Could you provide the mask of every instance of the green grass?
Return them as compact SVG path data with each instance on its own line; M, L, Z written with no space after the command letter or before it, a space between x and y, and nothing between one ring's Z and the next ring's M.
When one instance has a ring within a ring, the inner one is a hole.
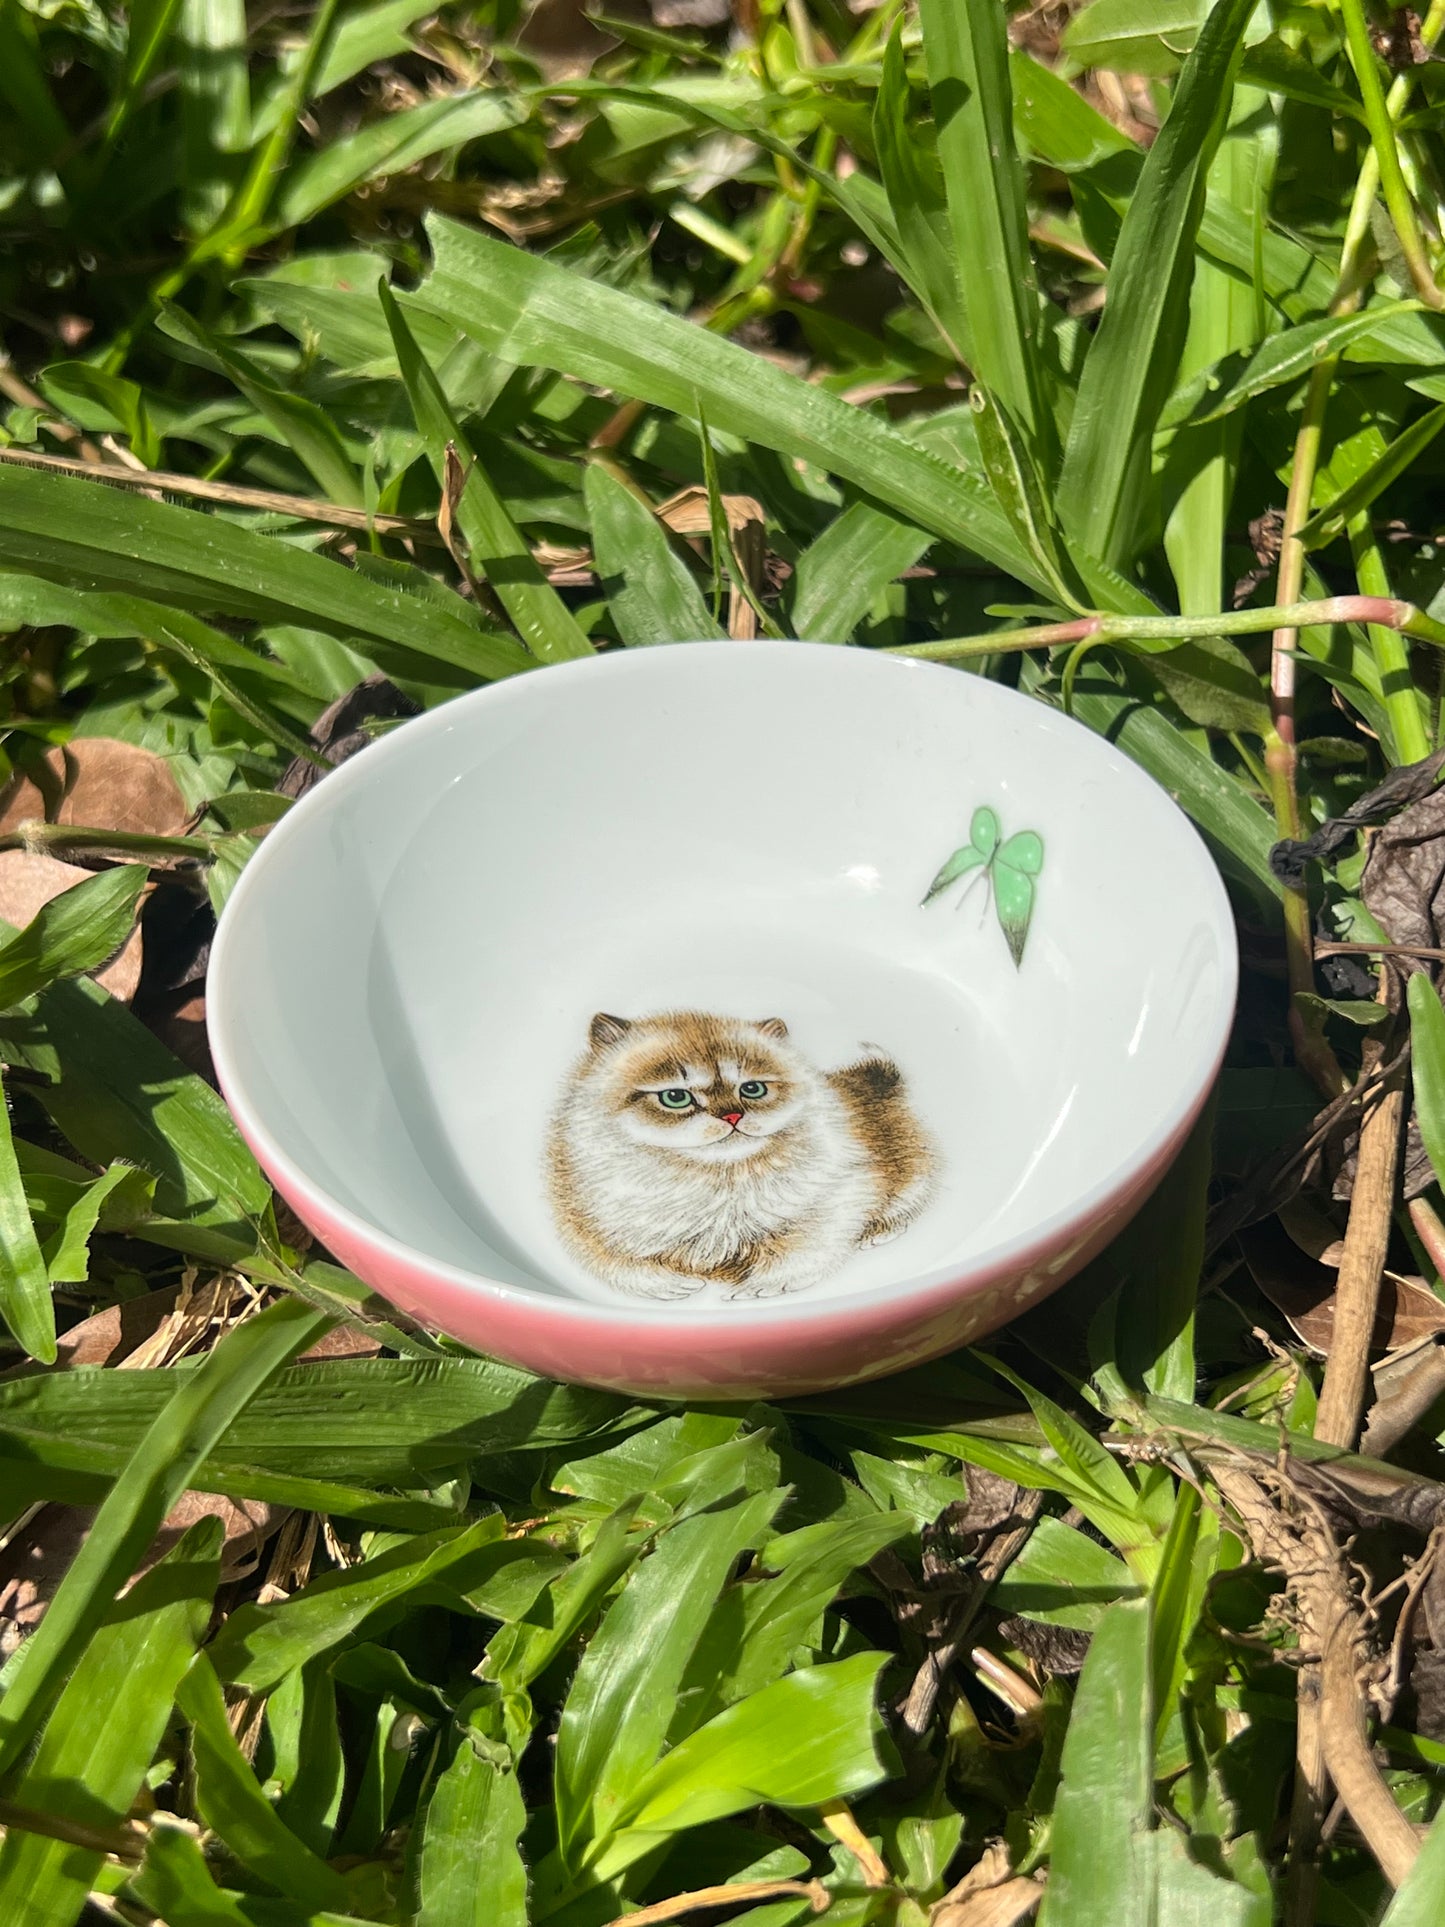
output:
M1445 1471L1428 1403L1374 1465L1313 1437L1322 1367L1274 1302L1300 1270L1301 1204L1278 1174L1320 1104L1369 1068L1373 976L1320 975L1316 940L1383 941L1353 835L1291 889L1268 857L1441 743L1442 67L1382 56L1363 7L1115 0L1014 14L992 0L738 5L732 28L578 27L574 59L555 64L514 0L445 7L363 0L268 12L231 0L0 0L0 778L24 777L54 745L115 737L165 758L194 817L183 837L50 824L28 845L102 867L0 948L0 1361L0 1513L11 1562L84 1505L95 1523L0 1682L0 1921L276 1926L589 1927L720 1884L743 1883L717 1920L974 1927L939 1902L981 1860L1041 1887L1043 1927L1433 1922L1445 1905L1440 1826L1397 1897L1399 1818L1430 1823L1445 1791L1445 1724L1426 1680L1442 1616L1412 1591ZM661 1408L542 1381L409 1330L295 1234L209 1085L88 977L128 932L146 875L203 925L287 800L277 789L328 704L376 673L424 708L481 683L594 651L731 630L919 652L1010 683L1114 739L1177 796L1208 838L1236 902L1245 968L1241 1013L1213 1113L1135 1226L1062 1295L976 1353L834 1397L737 1410ZM1296 1688L1331 1610L1355 1623L1364 1586L1381 1597L1360 1649L1383 1680L1397 1634L1401 1679L1384 1750L1349 1777L1356 1700L1325 1707L1345 1817L1298 1795ZM229 1327L204 1359L133 1372L51 1365L76 1322L112 1306L153 1327L167 1286L235 1283ZM187 1488L290 1517L257 1568L239 1570L205 1519L119 1591ZM1445 1049L1439 1003L1418 975L1409 990L1423 1144L1445 1157ZM1438 1295L1430 1191L1409 1215L1394 1177L1392 1262ZM1013 1563L998 1577L997 1478L1030 1493ZM295 1363L323 1332L352 1326L369 1353ZM1335 1149L1304 1200L1339 1233Z

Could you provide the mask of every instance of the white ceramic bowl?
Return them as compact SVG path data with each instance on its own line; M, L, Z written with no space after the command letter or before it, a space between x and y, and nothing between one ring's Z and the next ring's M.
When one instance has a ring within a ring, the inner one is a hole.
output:
M726 1397L818 1389L899 1369L979 1336L1067 1277L1118 1229L1164 1170L1208 1093L1227 1037L1237 980L1233 924L1219 876L1198 836L1164 791L1108 744L1052 710L973 674L828 645L714 642L623 652L515 677L403 725L328 778L272 831L230 898L211 956L207 1007L219 1080L249 1143L294 1210L357 1275L429 1325L545 1374L654 1394Z

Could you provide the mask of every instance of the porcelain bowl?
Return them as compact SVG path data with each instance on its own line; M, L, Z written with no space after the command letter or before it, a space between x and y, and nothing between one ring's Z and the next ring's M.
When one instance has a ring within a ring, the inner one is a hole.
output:
M207 1009L221 1088L258 1159L301 1219L355 1275L426 1325L545 1375L654 1396L740 1398L821 1390L898 1370L980 1337L1058 1286L1124 1225L1176 1153L1215 1078L1233 1010L1237 956L1228 901L1205 845L1167 794L1113 747L1048 707L967 672L830 645L725 641L620 652L512 678L408 721L327 778L269 833L226 905L211 957Z

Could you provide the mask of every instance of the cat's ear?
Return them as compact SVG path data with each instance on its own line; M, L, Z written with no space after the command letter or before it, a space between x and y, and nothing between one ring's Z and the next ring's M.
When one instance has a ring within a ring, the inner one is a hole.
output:
M787 1026L782 1018L774 1017L769 1017L760 1021L756 1027L762 1034L777 1039L787 1038L788 1033Z
M591 1020L589 1035L592 1047L596 1050L607 1049L620 1042L633 1026L628 1020L599 1011Z

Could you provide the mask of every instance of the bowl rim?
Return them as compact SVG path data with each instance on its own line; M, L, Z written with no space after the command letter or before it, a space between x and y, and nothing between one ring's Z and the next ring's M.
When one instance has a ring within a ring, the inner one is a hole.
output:
M982 700L1022 706L1086 739L1101 765L1175 818L1198 871L1199 904L1221 936L1222 968L1216 1004L1174 1097L1130 1155L1068 1204L971 1256L894 1283L846 1293L737 1300L694 1307L674 1299L660 1304L618 1293L615 1304L495 1279L436 1257L386 1232L347 1206L304 1172L268 1129L244 1091L245 993L229 986L231 936L264 884L277 848L284 848L297 833L295 825L343 808L350 791L397 754L413 752L428 733L455 726L484 704L530 699L540 679L530 670L461 693L410 719L334 769L293 805L266 834L229 895L213 938L207 970L207 1033L221 1094L243 1136L275 1188L305 1218L309 1209L379 1256L474 1295L582 1328L600 1321L652 1330L740 1333L745 1328L795 1331L854 1314L890 1309L901 1321L946 1299L966 1297L1066 1246L1071 1235L1104 1220L1171 1144L1182 1141L1218 1074L1232 1027L1238 984L1237 937L1232 909L1220 872L1200 833L1168 791L1133 760L1083 724L1010 687L970 675ZM760 662L780 649L806 650L815 661L870 665L864 674L903 672L959 679L957 667L825 642L759 638L751 640L712 639L612 652L544 666L547 687L555 677L656 673L676 649Z

